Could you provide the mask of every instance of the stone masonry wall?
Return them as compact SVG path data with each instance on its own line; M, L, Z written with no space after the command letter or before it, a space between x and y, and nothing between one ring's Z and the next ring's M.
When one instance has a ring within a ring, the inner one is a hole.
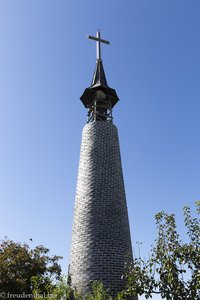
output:
M132 252L129 225L123 178L117 128L113 124L99 121L86 124L83 130L80 157L75 205L72 240L69 273L71 277L71 285L81 292L88 292L91 282L95 280L102 281L113 295L123 289L125 282L121 277L125 272L125 263L131 260L132 256Z

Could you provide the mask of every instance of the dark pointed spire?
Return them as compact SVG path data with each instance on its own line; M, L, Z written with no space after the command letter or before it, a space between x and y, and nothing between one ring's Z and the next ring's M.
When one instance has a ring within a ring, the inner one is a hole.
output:
M99 60L96 61L96 65L94 73L93 78L91 85L93 87L99 86L103 86L108 88L108 86L104 70L102 60L97 59Z

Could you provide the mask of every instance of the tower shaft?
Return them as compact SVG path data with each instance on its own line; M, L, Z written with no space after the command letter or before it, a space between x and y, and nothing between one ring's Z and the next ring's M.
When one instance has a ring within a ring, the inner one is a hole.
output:
M117 129L112 123L104 122L94 122L86 124L83 130L76 196L71 251L69 272L72 287L74 287L80 292L87 293L90 289L91 283L95 280L101 281L111 294L115 295L124 288L125 284L123 277L126 271L124 266L132 260L132 253L130 233L126 200L121 162L119 143Z

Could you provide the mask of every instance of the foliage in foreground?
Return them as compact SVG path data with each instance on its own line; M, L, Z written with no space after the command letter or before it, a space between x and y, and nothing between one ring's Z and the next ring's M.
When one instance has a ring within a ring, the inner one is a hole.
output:
M150 256L148 260L144 260L140 257L134 259L127 278L128 283L125 291L121 294L124 299L128 296L136 294L140 295L144 294L147 299L151 298L153 294L160 294L161 298L169 300L181 300L185 299L192 300L200 300L200 223L198 218L197 218L200 213L200 200L197 203L197 217L193 218L189 207L185 206L184 209L184 223L187 230L187 235L189 239L188 243L183 243L177 230L174 214L167 214L164 212L160 212L155 216L157 228L157 238L154 245L151 250Z
M4 299L5 295L16 294L31 294L33 290L33 278L39 276L41 279L38 284L40 289L44 292L46 292L48 286L52 285L53 281L59 279L61 272L61 268L57 261L62 257L58 256L49 256L49 249L48 249L41 245L31 250L27 244L17 243L9 239L5 239L0 242L0 299Z
M105 288L101 282L95 281L92 284L92 291L86 295L82 296L84 295L79 294L70 287L67 285L67 281L65 277L63 277L59 282L57 286L52 288L53 287L49 285L47 288L47 291L45 299L53 298L55 300L110 300L114 299L110 296L109 296ZM38 287L37 283L38 284L40 280L40 277L35 277L34 280L34 287L33 294L35 295L34 299L36 300L40 300L41 299L40 294L41 296L42 292Z

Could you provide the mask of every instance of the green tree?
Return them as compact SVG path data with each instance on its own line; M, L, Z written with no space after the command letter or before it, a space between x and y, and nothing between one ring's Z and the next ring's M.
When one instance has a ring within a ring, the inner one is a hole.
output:
M16 243L13 241L8 239L4 239L0 244L0 299L3 299L8 293L13 294L31 294L33 290L33 281L34 277L41 276L42 278L39 283L38 287L42 292L46 292L46 288L49 284L53 284L54 280L59 279L61 272L61 268L57 261L63 257L57 256L49 256L49 249L48 249L41 245L31 249L28 244Z
M46 293L42 295L42 292L40 288L42 282L43 284L44 280L43 276L34 276L33 278L32 276L33 291L34 299L37 300L41 300L41 294L43 297L43 299L47 299L52 298L55 300L82 300L81 296L80 296L67 284L67 280L64 276L59 278L59 280L55 283L57 284L53 286L51 282L46 282L46 288L45 286Z
M120 295L125 300L127 296L140 295L144 294L147 299L151 298L153 294L160 294L162 299L173 300L181 300L185 299L192 300L200 300L200 223L198 218L197 218L200 213L200 203L198 200L197 205L197 217L193 218L189 206L184 206L184 221L188 237L188 242L183 243L177 230L174 214L167 214L163 212L158 213L155 217L158 235L154 245L151 250L148 260L144 260L139 257L134 259L127 277L128 284L126 290Z
M92 284L92 292L87 294L84 299L87 300L112 300L112 299L111 295L110 297L107 291L101 282L95 281Z
M91 284L91 292L90 292L86 294L82 295L71 289L67 284L67 282L65 278L61 278L63 279L58 283L57 287L54 288L53 293L53 298L56 300L110 300L114 299L110 296L109 295L106 289L101 282L95 281Z

